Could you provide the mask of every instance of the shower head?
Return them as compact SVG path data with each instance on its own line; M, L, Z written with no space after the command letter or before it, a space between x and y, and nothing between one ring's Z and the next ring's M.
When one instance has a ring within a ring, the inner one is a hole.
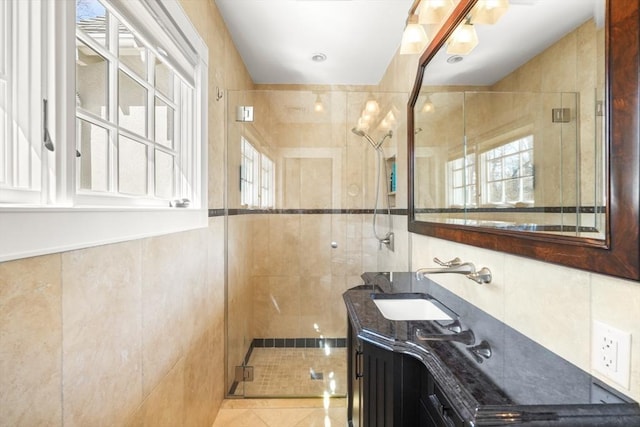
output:
M366 133L362 130L354 127L351 130L353 133L366 139L374 149L379 150L381 146L386 138L391 138L393 134L392 130L389 130L377 144L367 133Z
M371 137L366 133L362 130L354 127L351 130L353 133L361 137L364 137L371 145L374 149L377 149L378 147Z
M390 129L383 137L377 145L377 147L380 147L383 143L385 139L390 138L393 136L393 131Z

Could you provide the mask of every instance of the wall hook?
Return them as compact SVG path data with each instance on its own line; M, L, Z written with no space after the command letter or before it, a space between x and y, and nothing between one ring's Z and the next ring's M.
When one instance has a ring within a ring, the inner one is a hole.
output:
M216 101L218 101L223 98L224 94L223 90L222 90L218 87L216 87Z

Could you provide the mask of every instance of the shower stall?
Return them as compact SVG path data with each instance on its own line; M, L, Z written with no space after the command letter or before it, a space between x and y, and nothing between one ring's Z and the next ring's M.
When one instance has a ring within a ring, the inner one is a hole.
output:
M401 215L406 208L406 190L396 185L406 179L406 172L395 160L406 158L406 94L339 91L256 90L229 92L226 97L228 111L226 160L227 249L226 295L227 307L227 394L239 397L330 397L346 395L346 314L341 294L347 289L360 284L363 271L407 270L406 216ZM374 212L378 236L395 235L393 246L383 243L373 230Z

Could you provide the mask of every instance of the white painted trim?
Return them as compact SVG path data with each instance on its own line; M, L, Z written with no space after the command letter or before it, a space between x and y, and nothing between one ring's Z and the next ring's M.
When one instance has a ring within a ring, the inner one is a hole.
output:
M56 37L49 37L47 46L50 52L57 52L58 57L57 66L50 69L43 87L52 103L51 131L55 135L57 180L51 191L51 198L39 206L0 205L0 262L48 254L208 227L207 197L208 101L208 51L207 47L176 0L162 0L164 7L171 12L170 16L180 27L181 32L192 38L198 55L194 78L201 83L200 91L193 91L196 98L194 117L196 123L193 172L195 191L201 200L193 200L190 208L178 208L143 206L79 206L77 202L104 203L98 195L94 197L75 193L75 144L70 136L75 135L75 57L68 52L73 52L75 36L75 20L73 2L46 3L49 7L47 16L48 30ZM119 201L127 197L112 197L110 202Z
M146 209L142 210L63 208L44 208L32 209L13 208L0 210L0 262L90 247L207 227L208 223L208 211L204 209Z

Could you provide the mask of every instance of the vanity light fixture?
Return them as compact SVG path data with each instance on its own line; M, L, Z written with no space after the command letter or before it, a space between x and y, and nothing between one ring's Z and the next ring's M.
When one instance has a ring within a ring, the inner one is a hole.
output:
M475 24L482 24L493 25L506 13L509 7L509 0L478 0L477 4L474 7L471 12L472 20Z
M358 120L357 125L357 129L359 130L366 131L364 132L368 131L370 126L369 123L365 118L361 117Z
M365 110L362 111L361 118L365 124L370 125L374 118L372 114Z
M453 7L454 7L453 0L422 0L419 7L419 24L439 24L449 15Z
M412 13L407 20L407 24L403 33L402 38L400 52L401 55L410 54L420 54L425 48L428 42L428 38L423 26L418 23L419 17Z
M431 113L435 111L435 107L433 103L431 102L430 97L431 96L427 95L426 99L421 109L421 112L426 113Z
M314 104L314 112L315 112L319 113L324 112L324 106L319 93L318 93L315 101Z
M366 102L365 107L366 112L367 112L372 115L376 115L380 113L380 108L378 103L376 99L371 95L370 95Z
M384 117L381 121L379 125L380 127L383 131L387 131L391 129L395 126L396 122L396 118L393 112L394 111L389 110L389 111Z
M447 42L447 53L453 55L468 55L479 43L476 31L469 17L466 21L457 27Z

